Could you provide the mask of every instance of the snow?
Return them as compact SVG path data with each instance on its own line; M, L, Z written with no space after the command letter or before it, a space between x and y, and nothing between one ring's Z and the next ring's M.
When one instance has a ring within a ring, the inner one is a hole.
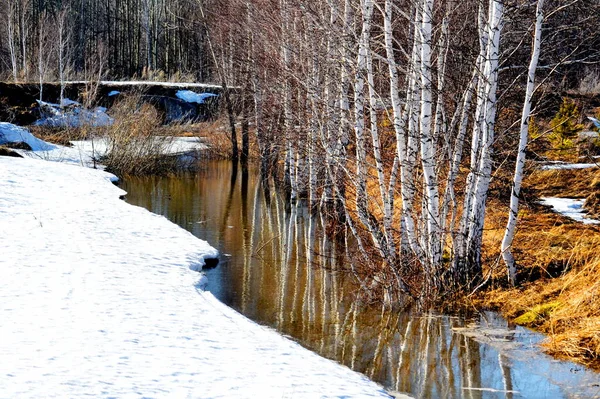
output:
M211 293L201 291L207 277L194 271L202 268L204 260L219 255L214 248L162 217L118 199L126 193L109 182L116 177L103 171L43 160L0 157L0 240L2 247L0 268L0 397L36 398L91 397L110 398L172 397L185 398L210 397L252 398L313 397L346 397L377 398L390 397L379 385L335 362L322 358L272 330L252 322L220 302Z
M549 162L545 162L540 168L543 170L558 170L577 169L581 169L594 168L599 166L595 163L567 163L559 161L551 161Z
M180 90L176 93L176 97L186 102L191 103L204 104L207 99L213 97L217 97L217 95L213 93L196 93L192 91L188 90Z
M32 151L22 150L15 150L20 154L29 158L80 165L90 167L104 168L94 161L106 155L110 149L110 140L105 137L79 141L71 141L73 147L68 147L47 143L33 136L27 129L8 123L0 122L0 145L10 142L25 142L32 147ZM157 146L162 146L162 152L166 155L193 155L208 148L198 137L157 137ZM189 161L188 157L184 161Z
M541 199L541 204L553 207L555 212L559 213L576 221L586 224L600 224L599 220L588 218L583 208L585 200L583 199L559 198L555 197L545 197Z
M62 107L77 106L81 106L81 104L79 102L71 100L67 98L64 98L61 103L60 106Z
M83 126L91 126L96 127L112 125L113 119L106 113L107 109L103 107L97 107L91 110L81 108L77 102L65 99L62 106L76 106L66 112L57 104L43 102L38 100L40 106L44 111L48 115L34 122L34 125L40 126L66 128L70 127L75 128Z
M8 143L24 142L30 146L33 151L51 151L57 148L57 146L47 143L33 136L28 130L6 122L0 122L0 145Z
M177 82L168 82L146 81L99 81L98 84L105 86L112 86L116 87L127 86L157 86L179 88L197 88L213 90L218 90L222 89L222 85L209 84L205 83ZM83 81L69 81L64 84L84 84L89 82ZM240 86L227 86L231 89L240 89Z
M110 97L115 96L121 93L120 91L114 90L112 91L111 91L106 95Z

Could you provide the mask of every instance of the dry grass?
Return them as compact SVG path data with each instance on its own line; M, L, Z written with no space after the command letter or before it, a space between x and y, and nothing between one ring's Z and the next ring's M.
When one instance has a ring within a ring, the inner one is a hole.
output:
M600 170L591 168L589 169L546 170L536 170L528 177L524 185L524 190L535 191L536 195L540 197L547 196L553 196L569 198L585 198L591 194L600 187Z
M210 157L220 159L231 159L233 152L229 122L225 116L212 122L206 122L197 124L187 133L201 138L209 147L207 151ZM254 128L250 125L249 138L249 158L254 159L259 158L259 154L258 147L254 138L256 134ZM241 151L242 147L241 129L240 124L236 124L236 129L238 146L238 150Z
M523 282L519 288L507 288L505 271L502 263L498 263L490 289L479 296L475 302L481 306L498 309L510 320L532 327L549 335L543 346L547 352L558 357L572 360L600 369L600 245L600 227L582 224L561 216L531 201L523 203L513 250L519 266L518 279ZM534 171L527 179L525 187L529 198L541 196L584 197L588 196L599 197L597 185L600 178L600 171L589 169L583 170ZM508 208L496 199L492 199L486 224L485 243L486 263L489 269L499 257L498 250Z
M116 103L111 110L111 115L114 120L113 125L100 129L108 141L108 153L100 161L106 166L108 170L119 175L165 174L174 171L177 167L177 160L172 156L165 155L172 144L172 139L167 136L158 136L157 132L161 125L161 118L158 112L152 105L141 102L139 96L128 96Z

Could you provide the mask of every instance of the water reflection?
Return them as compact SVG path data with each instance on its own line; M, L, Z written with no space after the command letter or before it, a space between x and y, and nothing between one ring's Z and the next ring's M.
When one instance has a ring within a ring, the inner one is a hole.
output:
M208 289L219 299L257 322L273 327L323 356L333 359L363 373L391 390L409 393L417 398L547 398L594 397L600 393L598 376L579 367L554 361L533 349L540 337L524 329L511 327L493 314L479 315L476 320L434 315L414 315L366 305L355 299L359 287L352 277L340 271L351 255L347 250L353 244L329 239L323 232L324 220L319 216L311 216L303 205L290 206L276 190L260 181L254 169L234 169L228 162L210 162L198 174L168 178L131 179L124 182L128 201L163 215L219 249L223 255L219 267L206 273L209 279ZM469 327L475 321L476 328Z

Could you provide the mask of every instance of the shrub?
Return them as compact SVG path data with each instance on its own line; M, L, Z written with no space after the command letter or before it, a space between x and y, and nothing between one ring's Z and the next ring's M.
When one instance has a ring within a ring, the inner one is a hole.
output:
M579 112L575 103L571 100L567 98L564 98L559 110L550 123L550 126L553 132L550 138L556 148L563 149L572 147L573 143L572 139L576 138L578 132L585 127L581 124L577 123L579 116Z
M172 144L172 138L164 136L157 136L156 132L160 128L161 118L157 110L151 105L140 101L140 97L134 95L126 97L115 104L111 110L111 115L114 119L114 123L106 128L104 140L106 140L106 153L100 160L111 172L122 175L164 174L172 171L178 166L175 158L167 154Z

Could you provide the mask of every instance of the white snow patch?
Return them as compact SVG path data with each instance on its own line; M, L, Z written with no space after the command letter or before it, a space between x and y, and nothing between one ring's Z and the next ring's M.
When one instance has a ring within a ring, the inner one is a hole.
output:
M0 240L2 247L0 264L0 396L19 398L111 397L246 398L389 397L379 385L335 362L322 358L272 330L252 322L196 287L205 277L189 269L203 265L203 258L217 256L216 250L164 218L118 199L124 192L108 182L110 174L96 170L30 159L0 158Z
M555 212L556 212L572 219L585 224L600 224L599 220L592 219L587 216L583 208L585 200L583 199L559 198L555 197L545 197L541 199L541 204L553 207Z
M58 104L46 103L38 100L38 102L48 115L36 121L33 125L40 126L66 128L70 127L75 128L83 126L91 126L96 127L113 125L114 120L106 113L107 109L103 107L97 107L90 110L77 106L78 103L71 101L66 105L74 106L73 108L65 111Z
M208 98L217 97L217 95L213 93L196 93L192 91L188 90L180 90L175 94L178 98L186 102L191 103L204 104Z
M69 98L64 98L61 103L61 107L77 106L81 106L82 105L78 102L73 100L67 99Z
M39 139L32 135L28 130L12 124L4 122L0 122L0 145L8 143L24 142L30 146L33 151L49 151L54 150L56 146Z
M32 151L22 150L14 150L24 156L30 158L104 169L103 165L97 163L98 160L109 153L111 145L110 139L103 137L79 141L71 141L74 147L67 147L48 143L32 135L27 129L8 123L0 122L0 145L11 142L25 142L32 147ZM155 139L165 155L190 156L182 160L183 164L196 160L199 152L208 148L198 137L157 137Z
M594 168L600 166L595 163L567 163L559 161L550 161L545 163L539 167L543 170L558 170L577 169L581 169Z

